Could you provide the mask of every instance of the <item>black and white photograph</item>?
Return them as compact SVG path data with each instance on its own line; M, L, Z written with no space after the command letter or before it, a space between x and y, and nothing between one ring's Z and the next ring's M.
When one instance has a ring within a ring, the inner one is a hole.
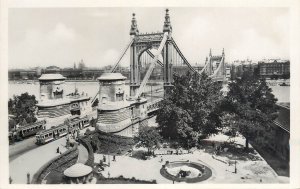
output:
M2 131L1 147L8 158L5 169L4 187L22 186L17 184L46 186L56 184L71 185L89 184L93 187L99 184L235 184L260 187L269 184L279 184L283 187L300 187L293 171L297 157L293 156L293 144L299 149L299 137L293 133L297 127L289 107L299 108L292 104L292 93L299 89L299 83L292 82L297 75L293 75L299 60L291 58L295 48L293 17L296 12L291 10L292 2L299 6L299 2L289 1L286 6L194 6L190 4L183 6L165 4L154 6L121 5L103 6L30 6L9 6L6 10L7 37L6 66L0 69L7 86L1 99L6 106L1 108Z

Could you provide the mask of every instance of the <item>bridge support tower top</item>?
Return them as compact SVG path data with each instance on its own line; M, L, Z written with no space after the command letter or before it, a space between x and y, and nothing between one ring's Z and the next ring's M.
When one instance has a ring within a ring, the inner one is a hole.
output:
M158 48L165 32L169 33L168 34L168 38L163 48L162 53L164 67L163 69L164 87L167 88L171 87L173 82L172 59L172 38L171 36L172 32L172 28L170 20L169 11L170 10L166 9L165 19L163 27L163 33L158 33L140 34L138 28L136 19L134 13L133 15L131 23L130 35L133 40L133 42L130 47L130 95L131 97L135 96L137 91L141 84L141 76L140 72L141 72L139 60L140 55L149 49L154 48Z

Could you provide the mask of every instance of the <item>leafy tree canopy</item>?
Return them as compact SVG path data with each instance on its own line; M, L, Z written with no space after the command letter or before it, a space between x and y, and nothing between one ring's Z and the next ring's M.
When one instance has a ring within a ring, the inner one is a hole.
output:
M161 142L162 138L159 133L156 129L156 128L145 126L141 127L140 126L138 134L134 139L136 143L137 141L137 147L144 147L148 149L148 152L152 152L154 150L159 147L159 143Z
M188 73L188 74L180 76L174 76L174 85L168 92L168 98L164 99L158 112L156 121L158 122L162 136L169 138L178 139L182 141L184 145L188 145L187 141L194 143L203 137L216 133L217 133L222 126L221 124L220 115L221 110L219 108L223 98L222 91L221 92L222 86L220 83L214 82L206 75L202 74L200 78L195 74Z
M272 93L272 89L268 87L264 79L260 79L252 72L248 71L243 73L242 77L229 84L229 91L226 96L223 105L223 107L230 117L230 121L231 127L235 130L240 132L246 139L246 148L248 148L248 144L249 140L253 140L257 137L262 136L268 129L269 123L274 120L277 116L277 108L276 104L277 100Z
M36 121L37 119L35 116L35 112L36 108L35 106L37 103L36 97L34 95L30 95L26 92L27 93L24 93L19 96L13 96L15 97L9 99L8 104L8 113L13 115L16 117L12 118L15 120L16 124L20 124L23 125L27 123L32 123Z

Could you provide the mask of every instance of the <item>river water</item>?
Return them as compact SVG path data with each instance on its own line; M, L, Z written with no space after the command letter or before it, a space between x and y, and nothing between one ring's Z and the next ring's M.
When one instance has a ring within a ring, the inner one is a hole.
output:
M8 91L8 97L11 98L15 95L19 95L23 93L27 92L32 95L35 95L39 100L39 84L40 83L36 82L33 84L23 83L9 82ZM98 82L66 82L64 88L64 93L67 94L74 92L76 86L76 88L78 88L79 93L83 92L88 93L89 96L94 97L96 93L97 93L99 89L99 85ZM273 93L278 100L278 102L290 102L290 86L281 86L278 85L274 86L269 86L273 89ZM125 93L127 95L129 95L129 85L127 85Z

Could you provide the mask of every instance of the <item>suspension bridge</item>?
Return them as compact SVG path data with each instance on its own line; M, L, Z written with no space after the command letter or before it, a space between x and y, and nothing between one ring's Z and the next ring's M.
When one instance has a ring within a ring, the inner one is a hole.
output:
M166 95L167 88L171 88L173 83L173 75L175 74L180 75L185 74L189 71L195 73L199 76L203 73L205 73L215 81L222 82L226 80L225 65L225 54L223 48L222 55L218 56L213 56L210 49L209 55L205 61L205 65L202 70L198 71L193 67L183 54L175 41L176 41L172 35L172 27L170 19L169 10L166 8L165 18L162 32L150 33L139 33L137 22L134 13L132 16L130 32L130 40L126 47L110 71L110 73L115 73L125 54L129 51L130 55L130 90L129 101L134 102L140 102L141 97L147 97L146 103L143 103L143 107L146 106L146 114L148 115L154 112L158 109L158 105ZM158 75L162 75L162 80L159 85L151 86L147 85L151 76L154 77ZM92 97L92 104L96 101L100 102L101 107L101 98L100 100L98 92L93 99ZM115 127L112 132L116 132L125 128ZM103 128L103 131L107 132L108 128ZM135 108L131 108L133 113L134 109Z

